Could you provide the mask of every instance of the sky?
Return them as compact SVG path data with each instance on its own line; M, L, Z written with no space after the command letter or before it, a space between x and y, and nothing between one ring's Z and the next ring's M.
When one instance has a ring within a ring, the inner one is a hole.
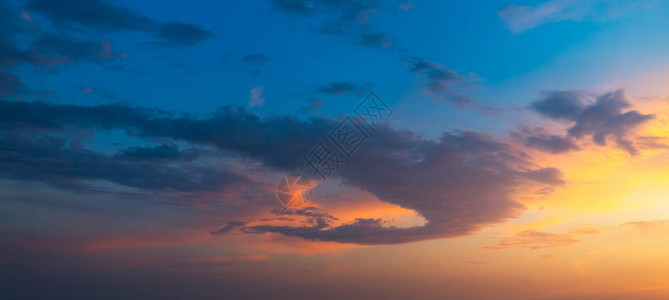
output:
M514 300L669 299L669 64L669 2L659 0L421 1L250 0L246 1L7 0L0 4L0 299L411 299Z

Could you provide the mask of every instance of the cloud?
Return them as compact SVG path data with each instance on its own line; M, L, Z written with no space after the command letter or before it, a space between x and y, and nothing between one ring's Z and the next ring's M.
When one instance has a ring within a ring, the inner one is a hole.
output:
M269 60L268 56L264 54L258 53L257 53L255 54L248 55L243 58L242 59L243 62L250 66L256 67L254 68L251 70L251 74L255 76L259 75L261 70L257 67L262 64L267 63Z
M587 1L565 0L552 0L543 2L535 6L519 6L512 4L498 12L499 17L506 23L512 32L518 34L535 27L547 23L568 20L581 20L589 9Z
M11 72L0 69L0 96L13 95L18 94L20 89L23 85L19 78L12 73Z
M110 41L106 40L85 40L68 37L63 35L59 36L54 36L44 35L34 40L29 43L29 50L20 50L12 41L6 40L0 45L0 66L6 66L11 67L20 64L27 64L51 67L59 65L70 64L80 61L96 62L103 60L108 60L120 57L125 58L127 54L117 54L112 51L112 45Z
M287 208L277 209L272 209L271 213L277 216L277 218L264 220L262 221L281 220L286 220L285 216L295 216L306 217L306 226L302 227L288 226L258 225L249 225L249 222L232 221L227 223L228 224L211 234L220 235L226 234L234 230L240 230L247 233L256 234L260 234L270 232L276 232L279 230L286 235L291 236L301 236L298 234L290 234L299 232L307 234L311 231L325 229L333 225L333 223L339 219L320 209L315 207L304 207L306 208L292 209Z
M309 113L314 111L326 103L321 99L317 98L313 98L309 100L309 105L305 107L300 108L299 112L304 113Z
M576 238L566 234L556 234L544 232L540 232L535 230L527 230L517 233L514 237L500 241L497 246L487 247L484 249L494 250L510 248L516 247L520 247L534 250L568 246L581 242Z
M547 255L542 255L542 256L538 258L541 260L545 260L549 261L554 259L558 256L554 254L545 254Z
M115 157L130 161L140 162L143 161L164 161L168 163L193 160L199 157L199 153L195 151L184 152L179 150L177 146L173 144L163 144L158 146L148 147L132 147L116 154Z
M575 90L573 91L552 91L544 92L541 99L531 103L530 108L539 113L554 119L575 119L584 109L588 102L590 102L591 95L584 91Z
M369 47L379 47L383 48L388 47L391 43L391 36L387 34L370 29L369 20L373 14L377 12L379 8L379 1L374 0L368 1L333 1L325 0L307 1L285 0L270 0L271 5L275 10L283 13L292 18L298 17L316 20L318 24L314 31L319 34L322 34L341 37L348 39L358 46Z
M645 232L650 232L654 231L665 232L669 231L669 220L652 220L648 221L638 221L628 222L620 225L622 228L627 226L635 228Z
M258 64L267 62L269 59L267 55L260 53L255 53L257 54L252 54L248 55L243 58L242 59L243 62L250 64Z
M337 218L322 210L316 207L303 207L305 208L293 209L286 208L278 209L273 209L272 213L279 216L306 216L306 217L322 219L325 222L337 221Z
M79 60L88 61L95 61L99 59L111 59L119 56L112 52L112 45L108 40L96 41L80 40L63 37L45 36L36 40L31 43L31 48L39 51L41 57L50 57L52 62L59 58L62 61L75 62Z
M669 149L669 146L668 139L664 137L655 137L643 136L639 136L638 138L637 136L636 144L642 148L647 149Z
M230 232L233 230L240 228L246 224L245 222L231 221L233 222L230 222L225 226L214 232L212 232L212 234L219 235L225 234Z
M412 8L414 8L417 6L410 0L405 3L398 6L398 10L407 11Z
M248 106L249 108L258 107L262 107L264 104L265 99L262 96L264 89L263 87L259 86L260 87L255 87L250 90L250 101L248 102Z
M433 97L432 102L447 102L452 104L458 109L473 108L481 115L486 116L494 116L499 110L499 108L481 104L474 100L468 95L468 91L475 86L473 82L479 78L472 73L468 78L461 76L455 71L444 66L419 57L409 57L405 59L405 63L409 68L410 71L420 77L425 79L424 89Z
M13 67L20 64L26 64L51 67L83 61L90 62L99 62L119 58L125 58L129 55L114 53L112 42L104 38L89 38L96 33L86 29L110 31L136 30L150 32L161 38L160 43L166 45L186 45L200 42L209 37L211 33L194 25L179 23L160 24L122 7L117 7L105 1L59 0L51 1L34 0L26 2L25 8L47 17L59 30L42 30L26 12L19 12L4 6L0 7L0 66Z
M581 150L572 137L564 137L559 135L546 133L543 129L531 129L523 128L520 132L511 134L527 146L541 151L556 154L560 154L574 151Z
M427 220L427 225L418 227L400 228L386 225L383 220L363 218L337 226L332 226L324 220L315 219L313 224L302 226L274 226L268 225L244 226L240 230L250 233L278 233L313 240L332 241L362 244L391 244L458 236L474 232L486 224L498 222L517 216L525 207L510 198L509 189L534 182L561 184L561 173L554 169L538 168L522 154L505 143L499 142L484 134L470 132L446 133L438 140L424 139L410 132L398 131L386 127L377 129L374 138L369 140L347 163L347 167L337 170L344 182L373 194L383 201L416 211Z
M170 23L162 24L156 32L158 36L164 39L167 43L179 45L193 45L204 41L213 35L210 31L203 29L196 25L190 24L172 22Z
M483 249L494 250L512 248L516 247L536 250L560 247L570 246L581 242L580 237L586 235L599 234L609 230L630 227L646 232L652 232L665 233L669 227L669 220L652 220L650 221L641 221L629 222L611 226L595 228L589 227L580 227L574 228L564 233L557 234L535 230L527 230L519 232L512 236L500 240L496 246L486 247ZM553 255L549 257L543 257L540 259L552 259Z
M472 101L467 98L454 96L454 93L451 88L457 84L466 81L453 70L447 68L440 64L431 62L425 59L413 57L409 59L407 62L410 67L410 71L427 79L424 87L431 92L437 94L442 94L446 101L457 103L466 103Z
M271 3L275 9L280 10L289 14L298 15L306 15L313 14L315 11L314 7L308 3L304 1L296 0L272 0Z
M25 7L46 17L55 25L67 29L72 29L76 32L77 27L105 31L138 31L149 32L162 39L161 44L168 45L192 45L203 41L212 36L211 32L196 25L176 22L160 23L127 8L114 5L106 1L98 0L31 0L26 3Z
M580 148L572 139L554 135L537 135L528 137L526 141L526 145L537 149L555 154L559 154L568 152L573 151L580 150Z
M540 168L542 169L528 170L524 171L520 173L520 175L532 180L550 185L561 185L565 183L562 179L562 174L560 170L555 168Z
M385 33L381 32L375 32L373 33L365 33L359 36L356 45L359 46L373 48L385 48L390 46L392 42L391 41L391 36Z
M37 12L47 17L57 25L81 25L91 28L105 30L148 30L154 25L154 21L148 18L123 7L118 7L102 0L30 0L25 5L27 9Z
M25 37L34 31L28 23L18 17L20 16L19 12L0 4L0 67L12 67L22 63L26 63L41 66L51 66L70 62L59 55L50 57L46 57L36 49L34 49L34 43ZM27 42L29 50L23 50L18 45L19 40L23 43Z
M333 82L318 88L314 91L317 93L332 95L342 95L350 93L353 93L357 95L363 95L369 88L368 86L364 86L356 84L357 83L340 81L338 82Z
M542 98L530 104L532 110L542 115L555 120L566 122L572 125L568 129L566 138L582 138L588 136L598 145L605 146L608 139L613 139L619 147L634 156L638 151L628 136L639 126L655 117L651 115L645 115L633 110L629 111L623 111L631 107L626 98L623 89L603 94L596 97L581 91L567 91L545 92ZM527 139L533 139L537 145L547 141L545 137L537 136L532 136ZM552 141L564 143L564 140L554 139Z
M510 31L516 34L519 34L525 31L547 23L567 21L580 21L585 19L597 21L605 21L615 19L642 9L647 9L653 7L653 0L628 1L622 0L548 0L537 4L533 6L519 6L515 4L510 4L498 12L498 16L506 23Z
M209 191L222 191L232 187L238 182L244 180L242 176L237 175L221 167L215 168L205 168L192 165L171 166L146 160L128 160L124 158L105 155L68 144L67 140L43 133L20 134L16 133L2 132L2 139L0 143L0 177L9 179L37 181L58 187L78 191L93 191L88 182L96 180L102 180L133 188L140 188L144 192L188 192L201 193Z
M114 157L68 144L68 139L58 134L67 128L67 132L76 133L75 128L90 130L121 129L136 137L148 140L158 139L189 144L193 147L212 146L229 155L251 159L274 171L281 172L296 170L304 166L300 153L306 153L337 125L337 120L314 118L305 121L292 117L277 117L261 118L240 109L222 108L206 118L174 117L154 110L118 105L83 106L40 103L0 101L0 163L3 177L19 180L38 181L65 188L81 189L86 180L99 179L151 192L178 192L198 194L231 189L240 183L252 184L247 176L218 165L200 165L182 160L173 147L131 148ZM540 167L525 153L486 134L464 131L443 134L439 139L429 139L409 131L393 129L379 123L374 137L367 140L336 174L344 183L370 193L382 201L416 211L428 221L424 226L405 228L389 227L385 220L362 218L349 223L336 225L324 215L308 210L301 215L312 220L300 226L250 225L252 220L236 220L248 225L237 226L241 231L257 234L272 232L306 239L363 244L391 244L458 236L475 232L483 226L518 216L525 208L511 198L511 193L522 186L552 186L562 183L561 174L557 169ZM273 198L269 193L260 197Z
M275 9L276 9L292 15L314 15L327 14L335 16L342 20L349 21L354 21L363 24L367 23L371 14L375 13L379 4L377 0L365 1L340 1L318 0L313 1L279 0L269 0Z

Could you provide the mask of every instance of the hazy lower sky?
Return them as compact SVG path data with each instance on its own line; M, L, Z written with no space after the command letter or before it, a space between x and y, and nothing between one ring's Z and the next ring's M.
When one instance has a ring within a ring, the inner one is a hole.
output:
M669 291L669 2L658 0L433 1L277 0L238 1L10 0L0 4L0 299L420 299L505 300L668 299Z

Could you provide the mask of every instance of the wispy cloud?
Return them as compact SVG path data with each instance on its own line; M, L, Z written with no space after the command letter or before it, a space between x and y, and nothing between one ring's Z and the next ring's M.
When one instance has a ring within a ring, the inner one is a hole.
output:
M600 233L606 230L612 229L617 227L598 228L579 228L573 229L565 233L558 234L533 230L527 230L519 232L511 237L502 239L496 246L485 247L484 249L493 250L512 248L517 247L535 250L570 246L581 242L580 237L584 235ZM542 257L542 259L550 259L553 257Z
M98 0L29 0L25 6L28 10L36 12L48 18L54 26L59 26L65 29L72 29L77 26L95 30L112 31L139 31L150 32L161 39L161 43L168 45L188 45L201 42L212 36L211 32L196 25L176 22L160 23L141 14L121 6L117 6L106 1Z
M250 90L250 95L248 105L249 108L257 107L261 107L264 105L265 99L263 96L264 88L261 86L257 86L259 87L255 87Z
M498 12L499 17L506 23L510 31L516 34L519 34L541 25L554 22L569 21L580 21L585 19L602 20L609 20L617 18L637 10L652 7L654 1L650 0L631 1L615 0L549 0L533 5L520 6L515 4L510 4Z
M338 1L318 0L314 1L270 0L274 9L292 17L309 18L307 19L318 20L319 26L313 29L315 33L345 38L351 41L356 45L364 47L381 48L388 47L391 43L391 35L374 29L369 25L369 21L373 14L379 12L380 2L375 0L369 1Z
M527 30L546 23L568 20L578 20L584 17L589 9L589 0L584 1L572 0L552 0L543 2L535 6L519 6L512 4L499 11L500 18L508 25L510 30L514 33L521 33Z

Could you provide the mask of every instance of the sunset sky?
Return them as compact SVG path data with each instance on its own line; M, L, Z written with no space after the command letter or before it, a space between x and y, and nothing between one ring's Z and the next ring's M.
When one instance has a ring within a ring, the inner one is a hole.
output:
M390 299L527 300L669 299L669 0L420 1L253 0L249 1L10 0L0 3L0 299ZM291 186L288 193L305 197L287 207L276 190L298 173L311 192ZM310 163L320 145L326 148L330 170L314 169ZM358 133L343 146L336 141L344 127Z

